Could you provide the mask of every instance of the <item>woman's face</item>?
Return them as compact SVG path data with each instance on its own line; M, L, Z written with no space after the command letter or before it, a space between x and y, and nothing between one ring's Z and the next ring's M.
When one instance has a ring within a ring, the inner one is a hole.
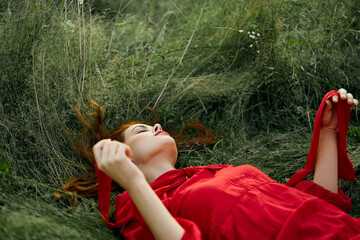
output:
M132 155L133 160L136 165L145 165L152 159L165 160L170 162L174 166L176 162L177 158L177 150L175 141L169 134L162 130L161 124L156 124L152 126L144 124L134 124L125 130L124 134L125 144L129 145L132 151L133 157Z

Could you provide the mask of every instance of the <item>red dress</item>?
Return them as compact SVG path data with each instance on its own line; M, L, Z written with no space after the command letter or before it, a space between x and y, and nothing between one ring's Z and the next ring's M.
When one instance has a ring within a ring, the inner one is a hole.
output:
M315 161L318 138L318 124L314 129L314 136L305 168L294 175L286 185L278 183L259 170L249 165L238 166L226 165L215 165L199 167L192 167L166 172L153 182L150 185L172 215L185 230L184 239L301 239L360 239L360 220L347 215L344 211L351 209L351 202L340 189L337 195L312 182L301 180L313 170ZM114 223L108 222L110 195L110 186L111 180L98 170L99 209L102 219L109 228L122 227L122 233L126 239L154 239L150 230L135 206L127 192L118 195L115 201ZM350 179L354 176L352 167L346 166L350 163L346 151L346 133L345 137L345 146L341 125L348 124L348 119L340 119L338 114L339 136L339 177ZM323 104L318 112L322 113ZM328 93L324 99L331 97ZM340 160L347 163L341 165ZM315 120L315 125L319 121Z
M170 171L160 176L157 180L150 184L159 197L170 212L185 230L184 239L292 239L347 239L357 235L360 239L360 220L351 217L342 210L315 196L285 185L276 182L259 170L249 165L237 166L222 166L215 165L203 167L193 167ZM129 194L125 192L116 198L114 216L116 223L124 227L122 233L126 239L154 239L149 229L130 198ZM334 202L347 202L351 204L341 191L337 194L333 194L317 185L312 186L313 191L324 195ZM311 182L305 182L305 185L313 185Z

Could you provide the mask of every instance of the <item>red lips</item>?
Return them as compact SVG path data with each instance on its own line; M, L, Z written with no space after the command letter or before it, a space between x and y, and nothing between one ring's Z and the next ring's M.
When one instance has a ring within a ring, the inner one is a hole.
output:
M169 135L167 132L163 131L158 131L153 135L156 136L160 134L164 134Z

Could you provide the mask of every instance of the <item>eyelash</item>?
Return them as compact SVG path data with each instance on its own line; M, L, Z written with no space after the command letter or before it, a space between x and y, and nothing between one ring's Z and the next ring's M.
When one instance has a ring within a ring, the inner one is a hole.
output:
M143 129L138 132L138 133L147 132L147 130L145 129Z

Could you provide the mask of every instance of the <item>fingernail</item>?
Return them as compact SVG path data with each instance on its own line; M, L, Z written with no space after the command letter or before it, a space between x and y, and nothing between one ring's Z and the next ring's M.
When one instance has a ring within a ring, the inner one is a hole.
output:
M344 94L342 94L341 97L344 98L347 96Z
M352 103L354 101L352 99L348 99L348 102Z
M333 99L334 101L338 101L338 96L334 96Z

